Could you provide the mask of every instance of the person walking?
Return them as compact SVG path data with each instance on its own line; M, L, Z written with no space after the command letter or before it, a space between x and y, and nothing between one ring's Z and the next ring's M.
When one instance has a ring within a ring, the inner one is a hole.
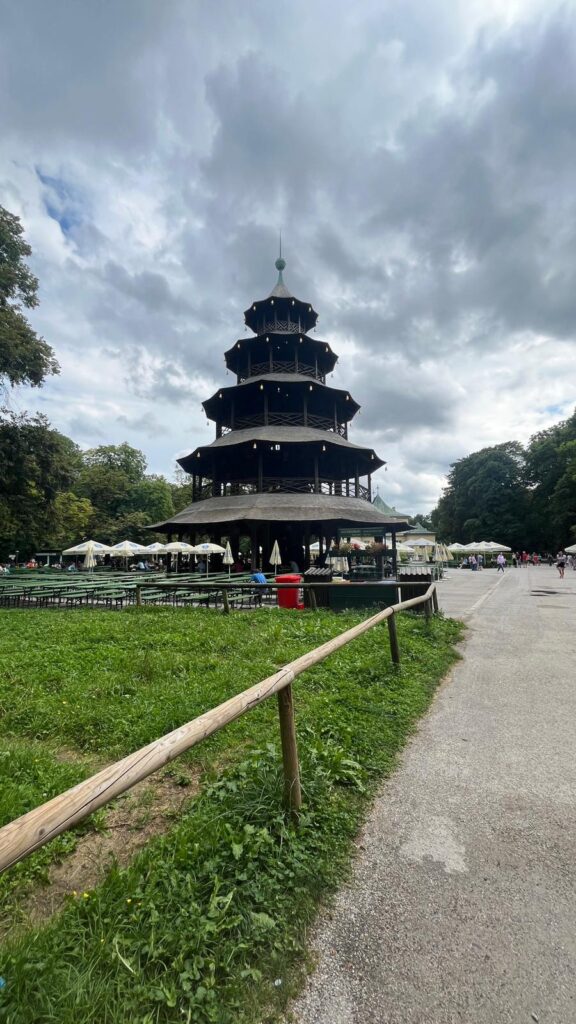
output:
M556 565L559 573L560 578L563 579L565 571L565 557L563 552L558 552L556 561Z
M496 562L497 560L497 572L501 571L504 572L506 564L506 560L502 552L500 552L497 557Z

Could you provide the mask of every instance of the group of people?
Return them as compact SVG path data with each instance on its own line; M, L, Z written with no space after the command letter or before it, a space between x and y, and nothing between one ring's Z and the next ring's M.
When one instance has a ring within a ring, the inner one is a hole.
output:
M514 552L510 555L512 567L538 566L544 559L550 567L555 564L558 570L560 578L564 578L565 568L570 568L576 571L576 555L559 551L555 557L550 553L542 559L538 552L529 553L523 550L522 552ZM460 568L469 568L474 572L484 568L484 558L481 553L477 555L472 554L463 558ZM503 553L499 553L496 558L496 567L498 572L504 572L507 565L507 559Z

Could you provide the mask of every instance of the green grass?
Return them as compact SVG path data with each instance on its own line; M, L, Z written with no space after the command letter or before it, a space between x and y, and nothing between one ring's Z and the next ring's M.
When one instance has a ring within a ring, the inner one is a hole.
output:
M276 1019L297 978L307 929L320 900L334 889L347 871L351 841L377 782L392 770L397 754L454 657L459 625L437 618L429 627L421 618L401 617L398 626L403 661L400 673L390 665L385 626L374 629L298 679L294 687L305 805L300 829L287 828L282 813L275 701L269 701L201 746L196 753L208 774L203 790L169 834L150 843L127 870L112 870L99 888L71 902L53 922L6 947L0 957L0 1019L16 1024L39 1022L114 1024L188 1021L249 1024ZM0 616L0 647L10 667L11 684L1 683L2 733L60 741L69 746L116 755L138 746L264 677L280 665L359 620L361 615L255 613L224 617L200 611L146 610L143 614L109 615L92 612L58 616L33 612ZM13 630L28 634L30 645L24 665L17 657ZM219 778L209 774L210 765L225 760L228 766Z
M225 617L209 610L148 608L115 615L98 611L76 611L50 614L44 611L0 612L0 735L55 741L76 750L120 757L162 735L267 676L288 661L364 618L362 614L293 615L279 612L245 613ZM229 731L199 748L194 757L206 766L211 763L215 749L229 747ZM244 719L231 728L239 735L252 735L253 724ZM272 722L274 715L267 709L263 716Z
M46 749L43 745L15 739L3 740L0 752L0 827L76 784L92 773L90 763L69 763L58 760L52 751ZM16 865L9 871L0 876L0 912L5 914L15 906L15 899L29 889L33 883L46 880L48 867L55 859L60 859L75 848L78 835L103 824L104 817L101 813L86 820L74 830L62 834L27 860Z

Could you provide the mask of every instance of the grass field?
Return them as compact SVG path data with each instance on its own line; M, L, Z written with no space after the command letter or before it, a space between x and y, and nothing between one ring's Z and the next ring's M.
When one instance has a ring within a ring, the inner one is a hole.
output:
M300 972L307 928L319 901L332 891L346 872L352 839L376 783L392 769L396 755L453 659L460 626L440 618L427 625L421 618L405 616L399 620L402 670L391 667L385 627L374 629L301 677L294 686L305 805L299 830L288 828L281 812L281 784L276 701L270 700L186 755L179 764L203 773L203 785L166 834L151 840L126 869L112 868L97 887L70 897L57 918L6 943L0 953L0 1019L16 1024L42 1022L111 1024L185 1021L225 1024L276 1020ZM124 613L19 611L0 613L0 822L7 821L92 772L96 763L108 762L152 740L261 679L285 663L360 620L361 614L254 612L226 617L204 610L136 609ZM38 885L54 858L66 858L77 840L77 832L62 836L1 878L0 895L7 918L17 920L18 901ZM106 813L82 828L106 828Z

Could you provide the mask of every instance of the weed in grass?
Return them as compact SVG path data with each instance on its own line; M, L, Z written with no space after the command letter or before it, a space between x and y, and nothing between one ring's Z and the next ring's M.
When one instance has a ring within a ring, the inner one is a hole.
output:
M289 829L280 810L282 786L278 750L269 738L278 734L273 701L242 719L243 730L231 727L218 735L228 743L229 766L219 778L208 776L202 792L169 834L152 842L127 869L111 871L103 885L71 902L58 920L4 949L0 970L7 984L0 994L0 1019L16 1024L35 1022L122 1024L127 1020L150 1024L188 1020L200 1024L249 1024L277 1020L301 964L306 931L320 901L336 888L348 869L351 843L375 786L391 769L398 751L431 699L434 688L455 657L453 645L460 635L457 624L437 619L430 626L415 618L401 617L398 626L404 665L399 673L390 666L384 632L374 629L303 676L294 687L305 802L300 829ZM285 617L269 657L293 655L349 625L350 620L295 616ZM234 765L233 751L244 751L248 740L254 747ZM199 675L198 686L206 697L205 680Z

